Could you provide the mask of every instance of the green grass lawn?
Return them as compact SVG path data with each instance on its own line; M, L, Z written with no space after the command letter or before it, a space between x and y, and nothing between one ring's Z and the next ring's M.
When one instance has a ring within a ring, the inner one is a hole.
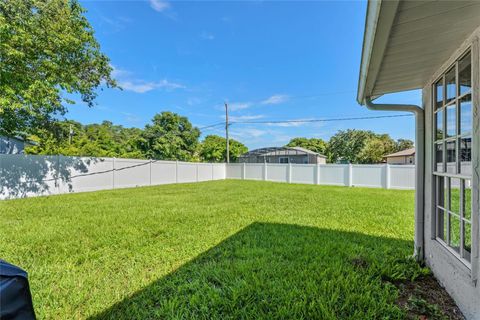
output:
M0 257L29 271L31 288L37 315L41 319L192 319L244 319L253 318L336 319L340 318L363 319L375 318L403 319L406 313L395 304L397 288L384 279L412 278L423 271L411 260L406 259L413 251L413 191L407 191L284 184L263 182L226 180L193 184L181 184L5 201L0 201Z

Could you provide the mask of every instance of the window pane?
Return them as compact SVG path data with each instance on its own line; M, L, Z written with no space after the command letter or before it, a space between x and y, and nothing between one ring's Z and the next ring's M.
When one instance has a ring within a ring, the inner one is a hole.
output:
M464 208L464 218L471 222L471 184L470 180L465 180L464 183L464 204L463 202Z
M450 215L450 245L455 251L459 252L460 242L460 219L454 216L455 215Z
M438 81L435 86L436 96L436 107L437 109L442 107L443 103L443 79L442 79Z
M471 253L471 224L467 222L463 222L464 224L464 250L468 252L469 253ZM465 258L470 261L470 258L468 254Z
M471 163L471 142L472 138L470 137L463 137L465 138L460 138L459 143L460 141L460 173L464 174L465 175L470 175L472 174Z
M446 243L446 233L447 235L446 228L446 223L445 211L439 208L437 208L437 237L445 241Z
M460 216L460 186L461 180L456 178L451 178L450 181L451 185L450 186L450 211Z
M471 55L469 52L466 56L459 61L459 78L460 94L463 94L470 91L471 89Z
M443 139L443 110L441 110L437 112L435 117L436 119L436 139L434 140L439 140Z
M467 96L463 97L460 101L460 128L461 126L460 131L462 135L465 134L470 134L472 129L472 109L471 96L469 93Z
M447 193L445 181L446 181L446 178L439 176L437 176L436 184L437 188L437 206L439 206L443 208L446 208L446 200Z
M456 90L455 71L455 67L454 67L448 71L445 76L446 90L446 97L445 102L446 104L456 98Z
M435 144L435 153L436 171L439 172L444 172L443 161L443 144L441 143L439 144Z
M447 125L446 131L446 135L447 137L451 137L456 135L456 107L455 105L451 105L446 108L446 127Z
M448 141L446 144L446 148L447 152L446 153L446 157L447 165L446 172L451 173L456 173L456 146L455 141Z

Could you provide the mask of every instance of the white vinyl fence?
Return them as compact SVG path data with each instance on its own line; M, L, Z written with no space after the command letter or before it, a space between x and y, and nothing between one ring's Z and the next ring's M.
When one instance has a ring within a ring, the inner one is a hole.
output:
M320 165L308 164L237 164L211 163L191 163L187 162L85 157L14 155L0 155L0 199L5 199L89 191L155 185L229 179L259 180L292 183L347 186L371 187L393 189L414 189L415 181L415 167L411 165L351 165L329 164Z
M226 179L233 179L258 180L293 183L347 186L369 187L391 189L415 189L415 165L370 165L326 164L319 165L311 164L255 164L243 163L241 164L228 164L226 168Z
M22 155L0 155L0 199L4 199L88 191L176 183L195 182L226 179L225 163L193 163L183 162L108 158Z

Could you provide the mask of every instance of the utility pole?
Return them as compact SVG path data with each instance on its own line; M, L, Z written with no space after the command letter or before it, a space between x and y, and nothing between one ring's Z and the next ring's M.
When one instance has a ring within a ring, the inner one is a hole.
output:
M73 131L72 124L70 124L69 127L69 145L71 145L73 133L74 133Z
M229 136L228 129L229 125L228 118L228 106L226 102L225 103L225 113L226 119L225 123L226 137L226 161L228 164L230 159L229 154Z

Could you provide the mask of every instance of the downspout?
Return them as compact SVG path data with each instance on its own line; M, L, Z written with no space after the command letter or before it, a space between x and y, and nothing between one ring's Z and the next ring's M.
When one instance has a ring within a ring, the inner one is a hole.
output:
M415 225L414 248L414 256L418 261L422 261L424 258L424 177L425 155L425 146L424 142L425 136L425 130L424 111L420 106L414 105L388 104L377 104L373 103L370 97L365 99L365 104L368 109L378 111L393 111L410 112L415 115L415 150L415 171L416 175L415 184Z

